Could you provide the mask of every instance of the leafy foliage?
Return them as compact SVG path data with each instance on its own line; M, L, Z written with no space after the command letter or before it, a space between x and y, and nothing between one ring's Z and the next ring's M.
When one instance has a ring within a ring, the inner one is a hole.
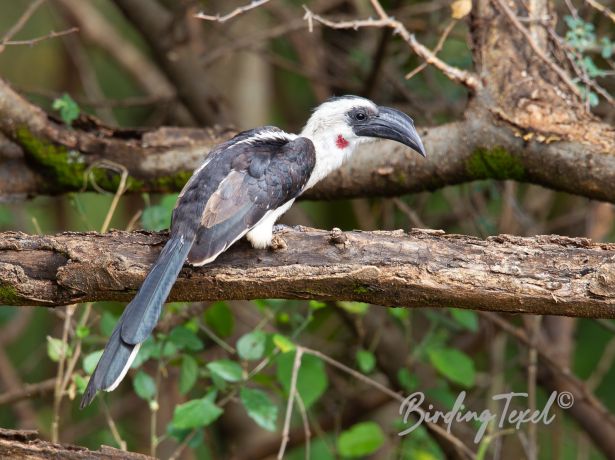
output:
M353 426L349 429L341 433L337 442L337 447L338 451L343 457L352 458L362 457L374 453L383 445L385 438L380 426L374 422L363 422Z
M328 385L328 380L322 360L313 355L303 355L297 378L297 392L306 408L310 407L322 396ZM284 389L286 394L290 393L292 375L296 352L289 351L280 355L277 360L277 379Z
M53 109L59 111L61 119L65 124L70 125L79 117L80 113L80 109L78 105L72 98L69 94L65 93L61 97L54 100L52 106Z
M591 53L593 49L597 48L601 50L600 55L605 59L610 59L613 53L614 45L609 36L604 36L599 39L596 34L594 24L590 23L579 17L567 15L564 19L568 29L565 36L566 41L576 52L571 57L577 67L583 70L589 78L593 79L606 76L608 72L598 67ZM590 105L593 107L597 106L599 102L598 94L591 89L588 85L580 85L580 90L584 99L588 100Z
M244 386L240 391L240 395L241 401L249 416L261 427L269 431L275 431L277 427L276 422L278 414L278 406L273 403L265 393L257 389L252 389Z

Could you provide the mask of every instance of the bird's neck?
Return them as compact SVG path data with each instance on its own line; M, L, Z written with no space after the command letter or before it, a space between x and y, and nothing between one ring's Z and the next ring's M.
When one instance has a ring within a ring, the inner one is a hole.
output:
M356 141L348 136L328 129L316 129L308 123L301 133L301 136L310 139L314 144L316 155L316 163L311 176L305 189L313 187L318 182L337 169L349 158L356 148Z

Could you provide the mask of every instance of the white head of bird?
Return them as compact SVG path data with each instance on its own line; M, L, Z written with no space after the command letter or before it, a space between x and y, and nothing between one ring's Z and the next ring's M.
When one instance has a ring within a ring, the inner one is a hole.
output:
M316 108L307 122L300 135L309 139L314 143L316 154L316 166L307 188L316 183L338 167L355 152L357 146L363 143L370 142L380 139L390 139L406 145L425 157L425 150L411 118L399 110L380 106L368 99L357 96L343 96L330 99Z

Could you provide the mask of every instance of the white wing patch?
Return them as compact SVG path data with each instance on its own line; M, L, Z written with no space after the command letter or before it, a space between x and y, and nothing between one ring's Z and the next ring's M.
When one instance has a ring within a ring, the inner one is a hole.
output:
M274 141L285 142L295 140L298 136L294 134L287 133L283 131L279 130L264 130L260 132L238 142L235 145L245 144L243 143L254 144L255 142L266 141Z

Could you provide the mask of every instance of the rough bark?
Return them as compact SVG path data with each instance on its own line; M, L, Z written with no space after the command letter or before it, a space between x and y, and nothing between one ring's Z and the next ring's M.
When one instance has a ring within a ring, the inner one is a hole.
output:
M246 243L239 243L209 266L201 268L184 267L170 297L172 301L269 298L351 300L391 306L418 307L455 307L523 313L615 318L615 244L595 244L586 239L551 236L524 238L502 235L484 240L439 232L415 230L408 234L401 232L329 232L304 228L284 228L278 233L281 249L256 251ZM108 300L127 301L133 296L166 240L166 234L115 232L103 235L94 233L65 233L54 236L35 236L8 232L0 235L0 303L15 305L37 305L52 306L89 301Z
M117 459L138 460L147 460L153 458L145 455L124 451L107 446L103 446L98 450L92 451L82 447L71 445L62 445L44 441L38 438L38 433L34 431L9 430L0 428L0 458L17 460L22 459L26 460L51 459L83 460L88 459L113 460Z

